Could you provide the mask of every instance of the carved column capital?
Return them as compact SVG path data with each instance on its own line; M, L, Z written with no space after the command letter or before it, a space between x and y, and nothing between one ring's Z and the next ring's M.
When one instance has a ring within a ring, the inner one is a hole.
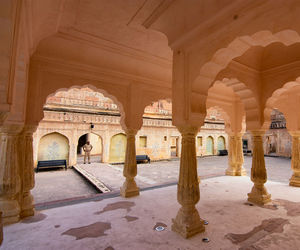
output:
M4 133L10 135L16 135L20 134L22 130L24 127L24 125L18 124L6 124L0 127L0 133Z
M22 132L23 134L27 135L27 134L31 135L36 132L36 131L38 127L37 125L24 125Z
M190 126L177 126L177 130L178 129L182 136L183 137L189 137L194 138L197 134L199 131L200 127Z
M259 138L264 136L266 131L264 130L251 130L250 132L252 135L253 140L258 139L259 139Z

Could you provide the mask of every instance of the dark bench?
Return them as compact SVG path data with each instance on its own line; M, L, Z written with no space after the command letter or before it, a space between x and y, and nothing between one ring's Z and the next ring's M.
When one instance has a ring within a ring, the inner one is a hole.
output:
M246 155L250 154L251 156L252 152L252 151L247 149L243 149L243 154Z
M223 156L228 155L228 151L226 149L224 150L219 150L219 156Z
M140 162L148 161L149 164L150 162L150 157L149 159L148 155L136 155L136 159L137 163Z
M67 170L67 165L66 160L49 160L45 161L38 161L37 168L36 172L38 172L39 168L50 167L56 167L60 166L65 167L65 170Z

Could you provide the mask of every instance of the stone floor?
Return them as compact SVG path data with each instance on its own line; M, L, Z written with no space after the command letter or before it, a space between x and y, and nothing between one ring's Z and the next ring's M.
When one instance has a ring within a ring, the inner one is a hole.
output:
M73 169L69 169L66 171L62 169L42 170L35 174L35 186L32 192L36 203L40 203L52 201L57 200L62 200L70 198L88 196L99 193Z
M171 161L160 161L149 164L138 164L138 172L135 179L139 187L143 188L168 183L176 183L179 175L179 160L175 160ZM118 190L124 181L123 172L123 165L114 165L95 163L78 165L99 179L112 190ZM288 183L292 174L290 158L281 158L267 157L265 158L268 175L268 180L272 180L281 182ZM210 157L198 158L198 175L204 177L223 176L228 165L228 156L216 156L214 157ZM252 157L248 156L245 156L245 160L244 167L246 168L248 176L250 176L251 170Z
M98 193L89 183L85 182L80 175L69 169L66 171L41 171L35 175L36 183L33 193L36 203L40 203L79 197L86 197ZM136 182L140 188L144 188L169 183L177 184L179 172L179 160L174 160L170 161L164 161L154 162L150 164L138 164L138 174L136 178ZM90 164L78 164L88 172L100 180L109 188L113 191L119 191L120 187L124 181L123 172L123 165L112 165L93 162ZM210 157L198 158L198 174L203 178L218 176L223 176L228 164L228 156L216 157ZM268 174L268 180L279 181L279 182L288 183L292 173L290 165L290 159L286 158L281 158L265 157ZM244 165L247 171L250 176L251 162L252 158L246 155Z
M237 177L224 176L206 179L201 182L201 200L196 206L202 218L210 222L206 227L206 232L186 240L177 234L171 231L171 221L177 213L179 206L176 200L176 185L141 192L140 196L127 199L119 197L106 199L96 202L90 202L40 211L34 217L28 218L19 223L4 227L4 241L0 249L12 250L57 249L100 249L113 250L140 249L144 250L153 249L178 249L182 250L186 249L279 249L300 249L300 197L298 188L291 187L284 183L269 181L266 185L268 191L272 194L273 204L264 207L250 206L246 203L247 194L253 185L248 177ZM165 225L166 231L158 232L153 229L157 225ZM202 242L202 237L208 237L211 241L207 243Z

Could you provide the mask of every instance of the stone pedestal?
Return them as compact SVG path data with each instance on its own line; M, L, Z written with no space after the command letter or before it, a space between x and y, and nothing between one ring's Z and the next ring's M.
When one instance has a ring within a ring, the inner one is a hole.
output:
M135 136L137 132L138 131L134 130L128 129L126 132L127 140L126 153L124 167L123 174L126 179L123 185L120 190L120 192L121 196L126 197L131 197L139 195L139 188L138 188L134 179L137 173L136 155L135 140Z
M197 171L197 163L196 152L195 137L198 131L198 127L181 127L178 128L182 135L182 148L180 162L180 169L178 185L177 197L178 201L181 205L181 207L177 214L176 218L173 219L172 230L179 233L185 238L190 237L198 233L205 231L203 222L200 218L199 214L195 207L200 198L200 194Z
M300 141L300 133L291 133L292 135L292 152L291 167L293 171L293 174L290 180L289 185L291 186L300 187L300 149L299 151L300 144L299 139Z
M265 204L271 201L271 195L269 194L264 186L264 184L267 180L267 175L265 165L263 146L263 140L262 138L264 134L264 131L251 131L252 135L253 147L252 166L251 171L251 179L254 184L253 189L252 187L251 193L248 193L248 201L256 204L261 205Z
M21 183L20 202L21 211L20 214L21 218L34 215L34 201L30 191L34 186L34 171L33 148L33 134L37 127L35 126L25 126L20 137L20 148L22 151L21 155L20 172Z
M235 176L244 176L246 175L246 171L243 166L244 160L242 142L242 134L240 133L236 133L234 134L230 134L229 137L229 149L228 164L229 164L228 168L225 173L226 175Z
M3 220L3 224L8 224L13 223L18 221L20 217L20 210L19 199L18 195L20 191L21 185L19 173L20 166L19 151L19 135L23 127L16 125L10 125L8 126L2 126L0 129L0 211L2 211Z

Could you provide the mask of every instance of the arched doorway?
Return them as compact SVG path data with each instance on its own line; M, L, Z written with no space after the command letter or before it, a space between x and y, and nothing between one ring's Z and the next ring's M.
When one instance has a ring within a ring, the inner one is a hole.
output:
M78 163L82 163L84 154L83 147L86 143L88 140L93 147L91 153L91 162L102 162L103 155L101 154L103 153L102 146L102 139L99 135L92 133L88 133L79 137L78 141L77 150L77 158Z
M221 150L225 150L226 149L225 144L225 138L223 136L219 136L218 139L217 144L218 142L217 147L218 151Z
M54 133L47 134L42 137L39 142L38 149L38 161L53 160L65 160L69 163L69 142L68 138L61 134L56 132L52 132Z
M109 157L109 163L123 163L125 160L126 147L127 143L126 135L121 133L113 136L112 136L110 144Z
M209 136L208 138L207 136L206 143L206 155L213 155L214 149L213 151L214 147L213 137Z

